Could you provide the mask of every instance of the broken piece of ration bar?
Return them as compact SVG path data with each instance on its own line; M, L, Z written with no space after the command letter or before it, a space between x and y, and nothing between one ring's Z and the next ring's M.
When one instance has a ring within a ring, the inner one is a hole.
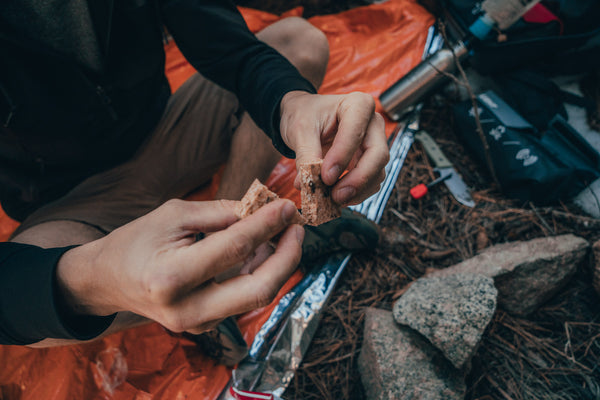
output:
M322 182L321 175L322 160L313 162L300 164L299 168L301 183L301 198L302 216L307 220L307 224L316 226L342 216L340 206L335 203L331 197L331 188Z
M264 205L276 200L280 198L278 195L270 190L257 179L255 179L252 184L236 207L235 212L237 216L241 219L252 214ZM297 214L293 223L302 225L306 224L306 221L300 213Z

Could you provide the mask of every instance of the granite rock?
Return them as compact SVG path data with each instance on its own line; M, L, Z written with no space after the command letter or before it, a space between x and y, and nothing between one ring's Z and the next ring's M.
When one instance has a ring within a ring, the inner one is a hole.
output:
M411 286L396 302L393 309L394 319L400 324L406 324L423 335L448 358L456 368L460 369L467 366L478 347L486 327L491 320L496 309L496 301L497 291L494 286L493 279L482 275L472 274L456 274L447 276L417 279Z
M498 305L509 312L519 315L528 315L549 299L563 287L574 274L578 266L585 258L589 248L589 244L585 239L569 234L559 236L540 238L527 241L520 241L501 244L487 248L479 254L456 265L443 269L428 272L428 277L445 276L457 273L474 273L492 277L498 290Z
M447 359L424 338L416 332L405 326L401 326L395 323L391 312L373 308L368 308L365 313L364 341L358 361L358 367L366 395L367 400L411 399L416 400L445 399L444 400L464 399L466 388L463 374L449 363Z

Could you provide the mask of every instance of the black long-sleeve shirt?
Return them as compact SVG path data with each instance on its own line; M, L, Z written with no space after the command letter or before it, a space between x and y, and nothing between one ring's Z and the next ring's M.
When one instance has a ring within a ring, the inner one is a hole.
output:
M276 148L284 155L292 158L295 154L283 143L279 131L279 103L288 91L303 90L314 94L315 90L288 61L249 32L234 4L225 0L167 0L161 1L87 0L95 34L86 38L96 37L102 64L90 67L72 54L57 52L41 40L20 31L18 27L0 23L0 40L7 63L0 62L0 120L0 181L0 201L18 217L60 194L89 175L122 161L131 155L153 128L166 103L164 64L161 25L165 26L189 62L205 76L235 93L256 123L270 136ZM29 344L45 338L71 338L85 340L97 336L109 326L114 317L74 316L61 306L56 295L55 271L58 260L68 248L47 249L14 243L0 243L0 344ZM32 197L39 199L24 205L18 201ZM0 22L7 9L0 5ZM31 0L24 3L36 5L46 2ZM98 52L94 50L94 57L85 57L96 61ZM67 182L61 191L54 189Z

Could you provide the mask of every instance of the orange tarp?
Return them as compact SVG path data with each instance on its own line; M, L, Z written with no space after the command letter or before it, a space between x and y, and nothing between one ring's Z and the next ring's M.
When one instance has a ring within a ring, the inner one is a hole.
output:
M47 349L32 349L15 346L0 346L0 399L62 400L73 399L170 399L215 399L230 378L230 370L204 357L189 340L172 336L156 323L112 335L90 343ZM329 66L320 93L327 94L361 91L372 94L376 98L420 61L428 30L434 19L414 0L389 0L384 3L354 9L339 14L314 17L308 20L327 35L331 50ZM279 298L302 278L297 272L281 291L278 297L272 305L241 316L239 322L247 342L251 343L256 333L268 317ZM282 196L298 201L298 192L293 188L294 164L292 160L282 159L266 184ZM172 42L167 48L167 74L174 90L194 72ZM250 9L241 9L251 31L257 31L282 17ZM6 240L18 224L6 216L0 208L0 240ZM214 193L218 180L218 176L211 186L192 196L194 200L209 199ZM294 9L283 16L301 15L302 9ZM394 127L389 123L386 130L389 135Z

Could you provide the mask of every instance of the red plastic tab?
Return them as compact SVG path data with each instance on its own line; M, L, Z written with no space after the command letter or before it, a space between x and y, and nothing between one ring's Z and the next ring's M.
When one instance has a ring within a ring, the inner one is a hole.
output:
M560 34L562 34L564 26L563 22L554 14L547 8L541 4L536 4L523 16L523 20L528 23L541 24L546 24L555 21L560 25Z
M411 195L414 199L418 199L426 195L428 191L428 187L424 184L420 184L410 189L410 193Z

